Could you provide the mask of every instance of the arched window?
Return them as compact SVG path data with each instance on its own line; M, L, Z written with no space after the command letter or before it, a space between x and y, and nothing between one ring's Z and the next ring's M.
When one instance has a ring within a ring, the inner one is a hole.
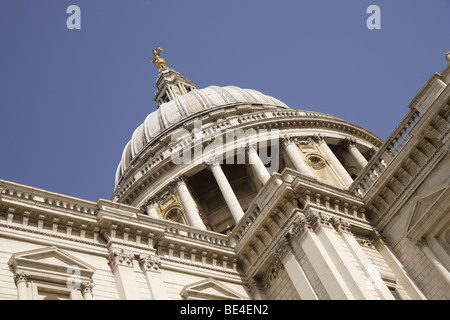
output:
M167 220L179 223L186 224L182 210L178 207L171 207L173 208L169 208L164 215L164 218Z

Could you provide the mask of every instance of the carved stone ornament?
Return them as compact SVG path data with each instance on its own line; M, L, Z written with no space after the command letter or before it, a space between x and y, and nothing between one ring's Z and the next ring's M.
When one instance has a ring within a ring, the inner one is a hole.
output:
M325 142L326 136L322 134L318 133L320 134L314 134L314 135L309 137L308 139L312 142L315 142L316 144L320 144L324 142Z
M279 258L275 258L275 259L264 275L261 280L263 286L265 290L269 289L271 286L271 282L276 279L279 275L279 271L284 269L284 265L283 264Z
M139 262L142 268L146 270L155 270L155 271L159 270L161 263L160 257L152 255L141 255L139 259Z
M421 247L425 245L426 245L427 242L425 238L422 238L418 239L415 243L415 244L417 247Z
M350 224L349 222L341 218L333 218L332 217L331 222L335 228L339 233L344 232L351 233Z
M282 238L279 244L274 248L273 252L279 259L283 259L290 250L290 245L288 240L285 236L284 238Z
M152 205L153 204L157 204L158 200L158 197L155 196L150 198L140 206L144 208L145 208Z
M177 186L183 183L186 183L187 179L184 175L180 175L171 181L169 185L169 191L168 189L169 194L167 195L173 194ZM163 198L163 196L161 196L161 199L165 199L167 196Z
M294 235L298 237L302 236L306 231L312 231L312 228L310 224L310 219L306 218L305 216L301 216L298 220L294 222L289 232L289 234Z
M372 244L376 247L383 245L384 245L385 241L386 241L386 237L382 235L382 234L375 230L373 231L372 240Z
M312 214L311 215L309 218L314 229L318 227L319 226L332 227L331 222L331 217L327 215L320 212L316 212Z
M346 137L343 141L343 143L342 141L344 147L346 148L350 148L350 147L355 145L356 144L356 140L354 138L350 138Z
M133 262L134 254L130 251L126 251L122 249L113 249L111 253L109 254L108 259L108 263L112 269L116 269L114 268L119 265L132 267L133 266Z
M92 291L94 287L94 283L91 281L83 281L81 284L81 290L83 295L87 294L85 293L91 293L92 295Z
M20 282L27 282L29 276L30 275L24 272L19 272L14 274L14 280L16 285Z
M204 161L209 167L213 167L221 164L222 160L221 158L220 160L220 158L216 156L213 156Z

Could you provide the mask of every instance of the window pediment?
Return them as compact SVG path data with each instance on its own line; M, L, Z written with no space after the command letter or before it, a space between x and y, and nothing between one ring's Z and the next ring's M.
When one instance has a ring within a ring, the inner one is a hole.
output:
M69 280L79 282L87 281L92 278L92 276L95 271L93 267L81 260L55 247L48 247L44 248L17 253L12 255L8 263L11 269L14 273L25 272L31 279L51 280L55 282L65 283Z
M247 298L237 293L231 289L217 281L211 278L207 279L193 283L184 287L181 291L180 294L184 299L189 300L243 300L247 299Z

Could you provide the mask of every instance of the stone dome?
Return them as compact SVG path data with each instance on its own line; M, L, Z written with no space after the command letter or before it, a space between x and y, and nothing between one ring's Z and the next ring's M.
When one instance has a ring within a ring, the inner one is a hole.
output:
M117 185L123 174L134 158L144 150L146 145L156 139L162 134L174 128L185 120L189 120L193 117L202 115L205 112L210 112L219 109L249 104L267 106L271 108L277 107L286 109L290 108L279 100L255 90L229 86L222 87L216 86L210 86L203 89L195 89L185 94L177 96L171 101L161 104L157 110L149 114L144 121L134 132L131 139L127 144L123 152L121 160L116 171L115 184Z

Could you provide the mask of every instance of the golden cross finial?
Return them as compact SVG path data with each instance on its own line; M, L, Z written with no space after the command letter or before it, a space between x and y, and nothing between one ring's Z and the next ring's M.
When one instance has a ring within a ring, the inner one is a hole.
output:
M162 71L166 69L167 69L166 62L164 59L160 58L160 54L163 49L159 47L157 47L159 48L152 51L154 55L152 62L153 63L154 63L159 70Z

